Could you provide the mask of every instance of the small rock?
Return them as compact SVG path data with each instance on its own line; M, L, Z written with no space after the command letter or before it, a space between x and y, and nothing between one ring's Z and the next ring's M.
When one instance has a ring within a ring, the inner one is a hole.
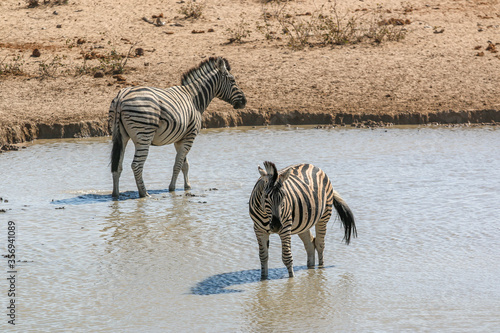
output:
M142 48L136 48L135 51L136 56L143 56L144 54L144 49Z
M40 57L41 55L41 51L40 53L39 49L35 49L32 51L32 55L30 56L35 57Z
M63 25L60 24L56 25L56 28L62 28L62 26Z
M156 18L154 25L155 24L157 26L164 26L165 24L165 22L161 21L160 17Z
M487 48L486 49L486 50L491 52L494 53L499 52L496 49L496 48L495 44L491 43L489 43Z
M97 71L96 73L95 71L94 78L100 78L104 77L104 73L101 71Z
M114 78L118 81L122 81L120 82L126 81L126 78L119 74L118 75L114 75L113 78Z

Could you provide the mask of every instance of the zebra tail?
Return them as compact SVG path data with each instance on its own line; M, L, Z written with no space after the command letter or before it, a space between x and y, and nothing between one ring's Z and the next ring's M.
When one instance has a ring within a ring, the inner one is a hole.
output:
M344 237L343 239L347 245L349 244L352 236L357 238L357 231L353 214L351 210L346 203L336 191L333 191L333 205L337 212L342 222L344 229Z
M122 154L123 146L122 136L120 130L119 120L120 114L119 115L117 104L114 99L110 109L109 121L109 125L112 129L112 143L113 143L111 155L111 171L114 172L118 171L120 158Z
M118 171L120 158L122 154L123 147L123 143L121 134L120 129L118 124L116 124L113 133L112 139L113 143L111 157L111 170L112 172L116 172Z

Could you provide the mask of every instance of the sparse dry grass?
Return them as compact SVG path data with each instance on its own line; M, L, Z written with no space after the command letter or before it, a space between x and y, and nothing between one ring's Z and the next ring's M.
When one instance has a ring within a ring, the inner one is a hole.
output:
M378 44L387 41L398 41L404 38L407 31L405 25L410 23L409 19L399 18L386 18L391 11L386 11L380 6L373 10L355 11L341 10L336 1L332 3L326 3L312 12L299 13L291 2L273 1L265 2L262 7L262 22L257 22L257 29L269 40L285 40L287 45L293 49L302 49L307 46L318 46L356 44L364 41L373 42ZM406 12L403 7L402 12Z
M0 76L9 76L9 75L13 76L24 75L25 73L24 68L24 64L25 62L21 55L16 55L18 56L12 56L9 62L8 59L7 61L8 56L4 57L0 62Z
M188 0L186 4L181 6L179 13L183 15L185 19L198 19L202 17L203 17L203 12L206 6L207 5L203 2L196 2L192 0Z
M110 75L123 74L126 70L127 61L131 57L137 43L133 44L126 54L120 53L113 47L108 51L98 52L94 50L89 51L84 49L80 42L67 39L65 48L69 50L76 48L80 48L80 58L81 62L76 63L67 56L59 54L64 52L64 48L58 52L47 57L44 52L44 57L30 57L27 62L22 55L6 56L0 60L0 76L4 77L13 76L21 76L32 77L40 79L54 78L60 76L68 76L95 75L96 72L101 72L105 75ZM133 57L138 57L137 52L135 52ZM38 49L34 50L40 53Z
M250 25L245 19L245 13L241 13L240 16L240 21L232 28L227 28L226 31L229 37L228 44L235 43L242 43L244 38L249 38L252 32L250 29Z

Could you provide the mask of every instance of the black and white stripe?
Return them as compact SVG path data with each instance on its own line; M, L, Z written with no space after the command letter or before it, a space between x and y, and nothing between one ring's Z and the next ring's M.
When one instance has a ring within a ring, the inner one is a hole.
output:
M113 197L119 197L119 179L122 169L124 150L130 138L135 143L135 153L132 164L134 174L140 197L148 196L142 177L143 167L151 145L159 146L174 143L177 152L173 169L173 173L169 187L170 192L174 190L179 172L182 170L184 177L184 188L189 190L190 186L188 175L189 164L186 156L192 146L193 142L201 127L202 114L214 97L229 103L236 109L244 108L246 104L246 99L243 93L236 83L227 60L220 57L212 57L203 62L198 66L183 74L180 85L165 89L149 87L131 87L122 89L112 101L109 111L109 125L112 132L112 140L113 144L111 160L111 169L113 177Z
M291 247L291 234L298 234L304 244L307 254L307 267L315 267L315 251L318 251L319 266L323 266L323 255L325 244L326 226L332 214L332 207L336 210L344 227L344 240L348 245L352 236L356 237L357 233L353 214L345 202L333 188L327 175L320 169L310 164L300 164L287 167L278 172L274 163L264 162L265 170L259 167L260 177L253 189L249 203L249 212L254 224L254 229L259 247L259 255L261 263L261 275L264 280L268 275L268 259L269 237L270 233L276 233L280 236L282 244L282 259L289 272L290 277L294 277ZM315 225L316 237L313 237L311 229Z

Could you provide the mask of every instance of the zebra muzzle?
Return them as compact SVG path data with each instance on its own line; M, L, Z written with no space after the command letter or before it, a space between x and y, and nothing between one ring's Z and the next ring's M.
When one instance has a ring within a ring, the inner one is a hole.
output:
M277 218L273 216L272 220L270 224L270 228L271 232L276 233L280 230L282 226L278 218Z
M247 100L246 99L243 95L241 98L242 99L237 99L233 105L233 108L236 109L243 109L246 105Z

